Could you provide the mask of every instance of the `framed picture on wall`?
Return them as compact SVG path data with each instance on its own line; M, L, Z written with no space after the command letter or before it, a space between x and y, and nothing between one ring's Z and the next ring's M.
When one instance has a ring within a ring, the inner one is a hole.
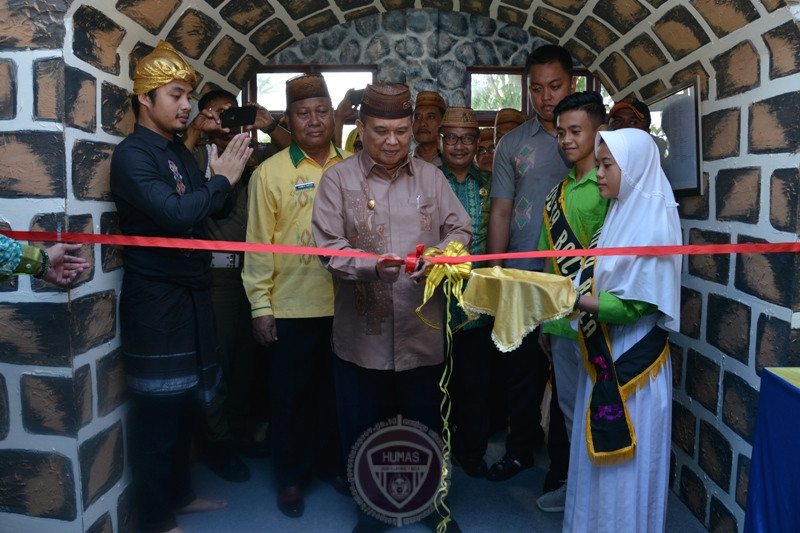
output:
M645 102L649 106L651 117L651 130L661 153L662 166L676 196L698 196L703 194L702 185L702 144L701 137L699 79L695 77L657 95Z

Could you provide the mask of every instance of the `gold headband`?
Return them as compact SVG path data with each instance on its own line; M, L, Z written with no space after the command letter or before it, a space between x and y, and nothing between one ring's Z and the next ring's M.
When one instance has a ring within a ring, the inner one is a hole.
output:
M189 83L194 88L198 82L195 71L175 49L172 45L162 40L151 53L140 59L136 66L133 76L134 85L133 94L138 95L143 94L160 87L176 79Z

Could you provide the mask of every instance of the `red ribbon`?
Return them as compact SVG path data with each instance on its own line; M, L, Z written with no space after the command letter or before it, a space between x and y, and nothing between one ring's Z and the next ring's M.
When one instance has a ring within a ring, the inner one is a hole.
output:
M42 242L60 242L188 249L201 249L214 251L261 252L284 254L377 258L377 254L353 250L341 250L325 248L229 241L222 241L151 237L61 232L23 231L0 230L2 234L18 240ZM648 256L671 255L698 255L800 252L800 242L719 244L606 248L512 252L497 254L472 255L453 257L440 256L427 258L431 263L459 263L469 261L474 262L494 260L582 256L616 256L629 255Z
M405 262L405 273L411 274L415 272L419 266L419 262L424 252L424 244L417 244L415 250L415 252L407 255Z

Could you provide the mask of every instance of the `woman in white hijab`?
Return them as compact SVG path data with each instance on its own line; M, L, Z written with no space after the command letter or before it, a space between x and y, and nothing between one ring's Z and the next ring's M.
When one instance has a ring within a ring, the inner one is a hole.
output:
M579 295L575 307L581 311L578 330L587 373L579 385L572 437L564 532L657 532L665 529L670 450L671 416L671 372L667 331L679 331L681 255L587 257L576 282ZM669 182L660 167L658 149L648 133L635 129L599 132L594 146L598 162L597 181L601 196L612 199L605 222L594 241L598 248L671 245L683 243L676 203Z

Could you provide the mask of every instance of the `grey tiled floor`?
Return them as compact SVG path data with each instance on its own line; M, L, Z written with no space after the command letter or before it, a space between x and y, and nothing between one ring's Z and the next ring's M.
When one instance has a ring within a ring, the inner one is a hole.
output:
M316 480L306 491L305 514L299 519L287 518L277 510L275 502L276 493L269 459L245 459L252 472L250 481L241 484L225 482L203 467L198 465L193 472L195 489L199 495L227 499L229 507L219 512L180 516L179 524L188 533L219 533L230 532L253 533L270 532L303 533L308 532L349 533L355 524L356 516L355 505L352 500L335 492L332 487ZM540 494L548 460L543 449L537 453L536 466L505 482L497 483L468 477L458 467L454 468L450 500L453 515L465 533L523 532L528 533L557 533L561 531L562 513L542 513L534 503ZM667 531L685 533L706 532L705 528L673 492L669 497ZM490 444L487 459L493 460L502 455L502 438L498 436ZM418 533L430 531L422 525L415 524L401 529L404 533Z

